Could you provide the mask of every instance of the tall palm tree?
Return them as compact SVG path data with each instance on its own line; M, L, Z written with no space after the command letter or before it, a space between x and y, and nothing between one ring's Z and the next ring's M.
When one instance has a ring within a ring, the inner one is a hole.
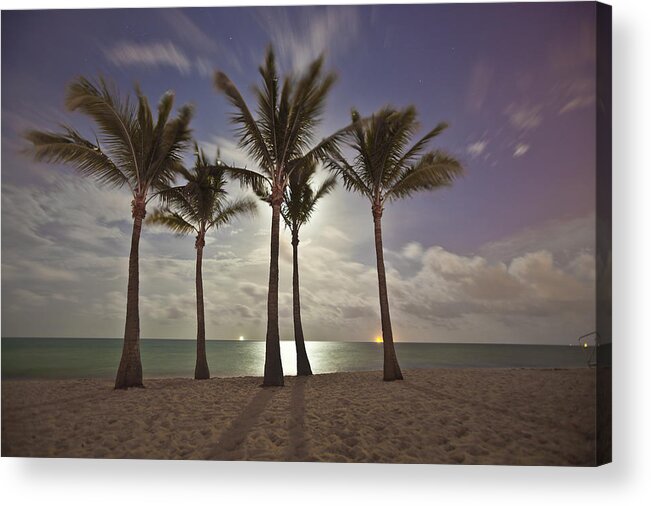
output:
M244 170L236 175L242 184L250 185L257 193L267 193L272 211L269 284L264 379L263 386L280 386L284 385L278 322L279 234L281 207L290 175L295 169L324 156L333 149L346 130L341 130L313 145L317 126L321 119L326 97L336 79L334 73L323 73L323 57L314 60L300 77L287 76L280 87L274 52L271 46L267 51L264 64L259 68L263 86L254 88L253 92L257 105L255 118L234 83L223 72L216 72L214 81L217 89L225 95L235 110L231 120L237 127L236 133L240 147L257 163L257 170Z
M133 222L128 277L126 319L122 355L116 377L115 388L142 387L142 368L140 354L139 292L139 241L147 204L160 188L172 181L181 162L181 156L191 140L190 121L193 113L190 106L182 106L174 119L170 117L175 96L171 91L164 94L158 103L158 117L154 119L147 99L136 85L137 102L131 102L128 97L122 97L117 89L101 78L96 83L80 76L69 85L65 103L69 111L79 111L92 119L99 130L94 142L85 138L71 127L63 126L62 132L30 131L24 135L32 144L31 151L36 160L71 165L82 175L96 180L99 184L111 187L127 187L132 194L131 211Z
M417 113L414 107L397 110L387 107L374 114L370 119L362 122L356 110L352 111L353 126L344 143L355 152L355 156L349 163L340 151L330 154L329 167L341 176L346 189L359 193L369 199L373 217L384 355L384 381L403 379L395 352L389 308L383 252L381 222L385 205L392 201L410 196L417 191L432 190L449 185L464 171L459 161L439 150L425 151L428 143L446 128L448 124L440 123L419 140L409 147L412 138L418 129Z
M306 350L301 320L298 255L299 236L300 228L310 220L316 208L318 201L333 190L336 184L336 176L332 175L326 178L318 187L314 188L313 181L316 170L316 163L312 162L300 169L295 170L289 177L289 183L286 188L284 201L281 211L284 220L292 235L293 261L293 315L294 333L297 356L297 375L302 376L312 375L312 372Z
M227 176L229 169L218 161L209 163L204 153L195 145L195 164L192 170L179 169L187 184L171 187L160 192L160 196L165 206L156 209L147 219L147 223L162 225L179 235L196 234L195 244L196 254L196 271L197 339L197 352L195 370L195 379L210 379L210 374L206 355L205 338L205 324L202 269L203 250L205 246L205 238L207 233L230 223L237 218L245 214L254 215L257 208L256 199L246 197L230 201L226 187L228 181Z

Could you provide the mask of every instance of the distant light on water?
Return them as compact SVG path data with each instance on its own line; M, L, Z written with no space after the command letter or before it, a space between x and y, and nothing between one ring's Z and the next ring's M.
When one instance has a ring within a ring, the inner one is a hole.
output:
M244 336L239 336L239 341L243 341L244 340Z
M376 336L375 338L375 342L378 343L383 343L383 339L382 336Z
M588 348L588 343L586 342L584 342L583 346L584 348Z

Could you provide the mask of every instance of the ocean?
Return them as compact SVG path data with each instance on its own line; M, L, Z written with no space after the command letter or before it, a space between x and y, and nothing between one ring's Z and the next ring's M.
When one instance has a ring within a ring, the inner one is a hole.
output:
M55 338L1 338L2 379L35 378L113 378L119 362L122 344L120 339ZM586 367L590 351L576 346L427 343L396 343L396 351L402 368L457 368L462 367L485 368L573 368ZM312 341L305 343L314 373L373 370L382 370L382 343L362 342L325 342ZM140 342L144 377L193 377L195 360L196 344L194 340L144 339ZM264 341L221 341L213 340L206 343L209 367L212 376L262 376L264 363ZM284 374L291 375L296 374L295 349L293 341L282 341L281 346Z

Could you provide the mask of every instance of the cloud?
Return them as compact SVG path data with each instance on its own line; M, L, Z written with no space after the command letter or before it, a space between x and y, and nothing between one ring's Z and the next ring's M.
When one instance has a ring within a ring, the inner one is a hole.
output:
M520 143L518 143L515 148L514 152L513 153L513 158L518 158L524 155L529 151L530 147L528 144Z
M594 71L594 65L596 61L596 24L593 17L582 21L574 29L570 31L568 36L564 37L560 37L550 42L548 56L549 67L553 70L559 73L563 73L576 72L577 69L589 68Z
M596 95L592 94L587 96L579 96L573 98L563 105L559 111L559 114L564 114L564 113L590 106L595 103L595 96Z
M268 287L253 283L249 282L241 282L239 286L240 291L245 294L252 298L256 302L261 303L266 299L267 295Z
M472 112L480 112L486 100L494 75L494 69L483 62L477 62L472 68L467 90L466 95L466 108Z
M402 251L402 255L406 258L410 260L416 260L421 258L423 254L423 248L421 244L417 242L410 242L404 247Z
M236 304L234 310L235 308L236 313L243 318L252 319L257 317L248 306L245 306L241 304Z
M578 279L589 281L595 281L596 277L596 260L595 255L586 253L581 253L571 261L568 266L571 271Z
M140 65L153 68L164 67L171 67L176 69L182 74L188 74L194 66L182 50L169 41L144 44L122 41L111 48L104 51L105 55L110 62L119 67Z
M237 71L242 71L240 60L233 50L221 47L217 44L212 36L206 33L187 15L178 9L162 9L160 13L163 19L170 27L170 34L173 40L160 41L149 43L139 43L131 41L121 41L104 51L105 56L110 62L119 67L136 66L142 66L154 69L164 67L173 68L183 75L188 75L194 71L203 77L211 76L220 61L228 63Z
M405 297L401 299L401 308L408 313L426 320L462 319L467 316L481 315L487 327L494 326L496 321L510 316L526 319L555 318L569 322L580 313L581 319L586 326L594 315L590 305L594 302L594 284L590 279L576 277L570 264L563 267L557 264L552 254L543 250L529 253L511 260L508 264L503 262L490 262L479 256L469 257L455 254L440 247L433 247L424 252L422 268L413 278L402 281Z
M176 70L182 75L187 75L194 71L203 77L212 76L215 66L209 58L198 56L193 59L187 56L185 51L170 41L143 44L123 41L110 48L104 50L105 57L113 64L118 67L140 66L154 69L166 67L170 67Z
M397 261L387 263L387 279L395 334L402 340L533 342L560 342L591 325L594 314L594 216L543 225L483 247L474 255L461 255L440 246L425 248L417 241L398 245L395 252L387 250L387 257ZM71 174L63 174L57 184L44 187L3 185L3 298L3 322L7 335L53 335L119 336L123 330L130 224L128 192L102 190ZM300 248L302 310L306 338L368 340L379 332L377 281L371 237L351 239L348 230L334 222L322 227L307 226ZM243 221L236 237L222 230L206 249L203 268L208 338L229 338L240 335L263 338L265 329L269 249L268 241L254 234L262 228L268 235L268 217L265 213L258 221ZM195 256L192 239L155 233L146 226L140 246L142 336L192 338L196 329L194 292ZM292 304L291 251L288 232L281 231L280 292L282 337L292 337ZM356 258L360 248L368 248L363 259ZM33 307L39 307L39 319L33 319Z
M2 226L2 293L9 306L3 308L3 324L10 335L28 335L35 336L70 335L70 326L77 327L76 332L92 332L96 328L92 321L97 315L91 312L93 307L102 305L107 293L126 286L126 276L126 254L128 248L130 208L128 192L103 190L74 174L58 174L56 183L52 184L49 177L33 185L16 186L8 183L2 185L3 211ZM42 301L39 318L33 318L33 313L18 302L29 300L32 305ZM56 173L56 169L48 168L47 174ZM120 335L117 329L113 335Z
M218 64L225 62L238 72L243 71L235 43L231 40L228 47L218 44L214 34L207 33L187 14L181 9L159 9L160 14L169 27L174 38L190 49L192 54L198 54L194 61L194 68L202 76L211 76Z
M79 281L79 276L74 272L48 265L42 262L24 259L20 259L7 266L3 270L3 276L5 280L9 280L18 279L23 281L28 280L46 282L44 283L73 282Z
M377 318L377 312L368 306L343 306L341 310L343 318L347 319L351 319L368 317L372 317Z
M33 307L46 307L57 303L58 302L69 302L78 304L79 300L63 293L44 291L41 293L27 289L19 288L14 291L12 300L9 302L12 308L20 307L21 305L25 305Z
M547 122L550 129L558 129L561 125L565 115L594 108L596 100L595 53L595 21L584 18L569 29L555 33L544 44L542 57L531 63L522 63L505 73L498 66L494 69L483 61L477 62L471 67L465 99L466 111L477 113L490 106L502 111L505 121L493 121L494 126L491 130L491 157L496 153L503 155L502 150L511 150L511 156L515 158L525 155L537 139L534 135ZM465 148L471 157L487 156L480 153L481 145L474 143ZM488 96L492 89L497 93L493 96ZM498 164L494 158L492 164ZM517 142L519 146L512 147Z
M355 6L329 6L316 9L312 7L293 11L294 17L285 9L259 9L258 13L261 26L269 34L280 61L296 72L301 71L312 61L324 52L330 55L342 54L349 49L357 39L360 28L360 22L358 10Z
M593 20L589 21L584 20L572 31L570 36L565 40L560 39L552 42L549 51L549 64L553 73L557 76L557 82L553 89L559 115L593 106L596 98L596 78L595 74L596 54L596 26Z
M515 257L522 256L531 251L545 250L552 253L554 257L569 262L570 258L580 257L588 251L594 251L596 223L596 219L594 214L562 220L553 220L534 227L528 227L509 237L486 243L477 251L480 255L492 261L508 261Z
M592 106L595 102L596 92L595 82L593 78L575 78L563 82L559 87L562 105L559 110L559 115L572 111Z
M466 150L469 155L473 158L480 156L485 150L488 144L488 141L481 140L483 141L478 141L471 144L467 146Z
M195 60L195 67L198 73L203 77L209 77L213 75L215 70L215 67L209 59L201 57L197 57Z
M130 222L130 198L127 191L106 190L74 174L59 174L56 184L25 186L6 184L2 185L2 196L6 209L3 215L3 226L7 227L12 246L34 249L47 248L51 250L56 247L55 239L58 243L95 251L113 245L114 241L129 238L120 226ZM95 213L89 213L86 209L93 209Z
M542 105L538 104L516 103L511 103L505 109L504 113L508 118L511 125L517 129L524 131L535 129L542 123Z
M168 319L180 319L185 317L186 316L186 312L181 309L177 307L169 307L167 310L167 315L166 315Z
M217 52L219 48L213 37L207 34L187 15L180 9L160 9L159 13L174 34L182 41L190 45L193 49L209 53Z
M350 245L352 239L345 232L336 227L327 224L321 233L321 237L322 237L331 244L336 244L341 245L345 244Z
M527 285L532 293L541 298L554 301L573 301L582 297L585 286L568 272L564 271L555 265L553 256L550 252L542 250L530 253L512 260L508 270L509 274Z
M593 20L583 20L570 30L548 41L547 61L523 71L517 82L517 91L521 94L522 102L511 103L507 108L506 113L512 126L522 131L531 131L542 123L542 110L554 110L560 115L590 107L595 104L596 90L595 63L596 63L595 24Z

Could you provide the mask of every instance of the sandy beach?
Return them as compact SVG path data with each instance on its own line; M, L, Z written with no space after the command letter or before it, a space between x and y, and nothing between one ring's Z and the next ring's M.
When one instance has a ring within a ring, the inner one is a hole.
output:
M235 460L263 460L469 464L555 465L593 465L595 457L595 372L588 369L440 369L406 371L404 382L382 383L380 372L334 373L303 378L287 377L284 388L260 388L260 377L216 378L204 382L187 379L148 379L145 389L113 390L112 380L2 380L2 456Z

